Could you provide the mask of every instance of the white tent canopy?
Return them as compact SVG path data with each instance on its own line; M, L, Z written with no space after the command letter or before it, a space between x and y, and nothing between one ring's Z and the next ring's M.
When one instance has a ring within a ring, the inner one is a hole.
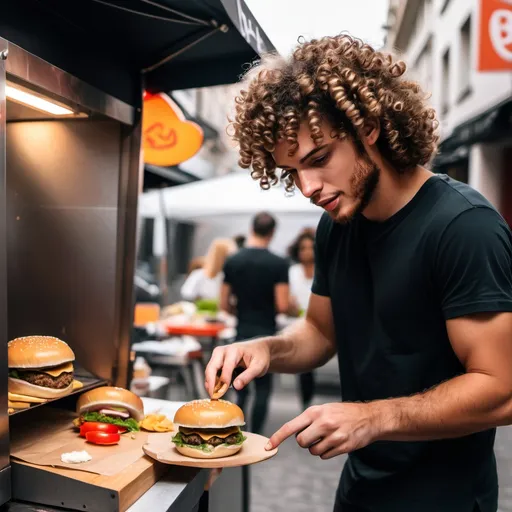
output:
M205 255L211 241L217 237L233 236L239 234L248 234L251 220L256 213L266 211L274 215L278 222L276 234L270 248L277 253L284 255L288 246L300 230L306 227L315 228L322 213L321 209L315 206L297 190L292 196L286 194L282 186L272 188L268 190L261 190L258 182L252 180L247 172L237 172L221 177L144 193L139 199L139 218L155 218L155 254L164 250L166 238L163 217L195 223L197 227L193 248L193 256Z
M171 218L191 220L214 216L239 215L251 215L259 211L266 211L277 214L311 214L317 217L320 213L320 209L314 205L297 190L293 195L286 195L283 186L272 187L268 190L261 190L258 182L251 179L247 172L235 172L225 176L145 193L139 199L139 215L143 217L158 217L162 215Z

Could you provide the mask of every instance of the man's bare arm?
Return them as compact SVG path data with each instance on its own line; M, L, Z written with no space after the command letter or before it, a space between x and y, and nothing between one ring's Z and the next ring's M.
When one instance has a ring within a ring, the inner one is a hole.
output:
M269 344L271 359L269 371L283 373L297 373L311 370L327 362L336 352L336 346L332 313L330 298L311 294L306 317L297 321L291 326L275 337L261 340Z
M232 305L230 301L232 293L230 285L226 283L222 283L220 295L219 306L221 310L226 312L230 314L234 313Z
M374 420L379 424L382 433L378 438L384 440L411 441L455 437L463 436L497 426L512 424L512 313L490 313L458 318L447 322L448 334L453 348L457 356L466 369L466 373L443 383L428 391L411 397L377 401L369 403Z

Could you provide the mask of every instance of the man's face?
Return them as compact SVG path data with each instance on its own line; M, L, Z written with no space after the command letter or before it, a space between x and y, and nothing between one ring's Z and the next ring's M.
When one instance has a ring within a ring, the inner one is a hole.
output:
M320 146L316 146L310 136L309 126L305 121L301 126L298 137L299 148L293 156L288 156L289 144L285 140L278 143L273 154L277 166L290 173L296 185L305 197L328 212L332 219L341 223L346 223L352 220L356 215L364 210L371 200L379 179L379 169L366 154L362 155L358 152L354 143L350 139L341 140L331 137L332 128L328 123L324 123L321 128L324 135L324 141Z

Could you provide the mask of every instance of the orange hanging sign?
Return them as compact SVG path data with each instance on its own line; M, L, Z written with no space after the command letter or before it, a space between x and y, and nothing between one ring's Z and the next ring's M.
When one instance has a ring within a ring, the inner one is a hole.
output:
M480 0L479 50L478 71L512 71L512 0Z
M144 163L160 166L168 166L177 165L189 159L197 153L201 147L204 138L202 130L196 123L186 120L184 114L168 95L161 93L146 96L144 100L142 124L143 145Z

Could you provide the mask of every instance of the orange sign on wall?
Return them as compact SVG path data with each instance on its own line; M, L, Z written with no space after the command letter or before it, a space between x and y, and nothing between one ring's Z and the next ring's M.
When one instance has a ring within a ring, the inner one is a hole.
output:
M142 126L144 163L160 166L168 166L177 165L187 160L196 154L201 147L204 138L202 130L196 123L186 120L184 114L168 95L161 93L154 95L148 95L144 100Z
M478 71L498 71L503 70L512 71L512 0L480 0L479 54Z

